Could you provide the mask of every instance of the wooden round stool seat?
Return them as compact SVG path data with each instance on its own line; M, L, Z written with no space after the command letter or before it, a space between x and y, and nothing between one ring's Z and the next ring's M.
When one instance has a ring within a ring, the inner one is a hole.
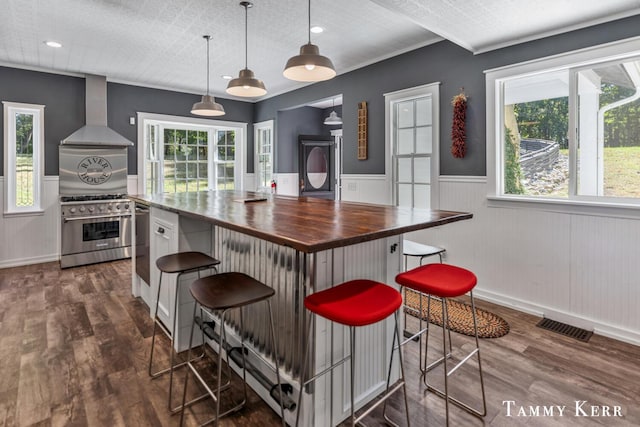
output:
M253 278L243 273L235 272L228 272L202 278L194 281L190 287L190 291L194 299L202 306L211 310L222 310L244 306L264 300L274 295L275 293L274 289L267 286Z
M156 260L156 264L159 270L166 273L184 273L189 271L203 269L220 264L220 261L212 257L201 252L189 251L170 254L160 257Z

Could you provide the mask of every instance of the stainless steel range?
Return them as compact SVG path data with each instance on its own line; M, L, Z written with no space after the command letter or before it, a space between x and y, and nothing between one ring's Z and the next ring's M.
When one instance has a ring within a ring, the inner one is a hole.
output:
M106 77L87 75L86 80L86 110L87 124L63 140L59 148L59 187L61 214L61 239L60 266L64 268L131 257L131 237L132 214L131 203L127 198L127 150L133 143L106 126Z
M132 215L131 202L123 195L102 195L98 196L61 196L61 249L60 266L64 268L131 257L131 237Z

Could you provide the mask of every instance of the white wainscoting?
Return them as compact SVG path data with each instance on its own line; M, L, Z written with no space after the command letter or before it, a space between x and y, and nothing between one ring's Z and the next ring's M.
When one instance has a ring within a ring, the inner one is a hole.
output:
M341 179L342 187L341 200L346 201L369 203L387 205L391 203L391 198L389 185L385 175L347 174L342 174Z
M279 173L274 175L274 179L276 180L277 188L277 195L294 196L299 196L299 173Z
M477 274L479 281L475 296L503 305L588 329L593 329L596 333L640 345L640 261L640 220L582 213L553 212L523 207L487 207L485 177L440 177L440 209L473 212L474 219L414 233L406 237L419 242L441 246L447 249L446 262L469 268Z
M4 268L59 260L60 223L60 214L58 198L58 176L45 176L43 182L44 188L42 200L43 214L5 217L0 215L0 268ZM0 177L0 200L4 200L4 177Z

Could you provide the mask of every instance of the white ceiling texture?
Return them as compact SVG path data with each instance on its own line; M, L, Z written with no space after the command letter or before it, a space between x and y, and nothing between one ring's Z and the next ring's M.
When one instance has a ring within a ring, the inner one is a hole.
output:
M233 98L224 92L227 82L220 77L225 74L235 77L244 66L244 10L236 0L2 0L0 16L0 65L80 75L87 73L107 76L109 81L202 94L206 91L206 43L201 35L211 34L210 82L212 95ZM312 42L318 45L322 54L332 59L338 75L445 38L474 53L480 53L521 42L592 25L640 13L640 0L311 0L311 25L323 27L324 33L311 35ZM248 66L266 85L269 97L304 85L284 79L282 72L288 58L295 55L308 39L307 0L253 0L254 6L248 12ZM56 49L44 45L46 40L56 40L64 46Z

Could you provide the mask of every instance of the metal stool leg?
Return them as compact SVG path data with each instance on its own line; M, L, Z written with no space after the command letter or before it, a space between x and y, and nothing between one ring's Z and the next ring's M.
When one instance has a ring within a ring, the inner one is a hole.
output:
M351 423L352 427L355 427L356 423L355 412L355 393L354 389L355 383L355 361L356 357L355 350L355 327L351 326L349 327L350 337L350 385L351 417Z
M427 388L427 391L431 391L445 400L446 420L446 425L449 426L449 404L450 402L470 413L478 417L484 417L486 414L486 398L483 379L477 325L477 319L475 309L475 305L472 292L470 292L472 313L472 317L474 322L474 335L476 348L449 370L447 363L450 354L446 355L447 349L447 330L449 341L449 349L451 349L451 339L450 330L448 327L448 313L447 309L446 298L441 298L443 314L442 336L443 344L442 350L444 356L440 359L427 367L427 371L433 368L436 364L443 363L444 373L444 391L436 388L427 383L426 372L424 376L424 383ZM482 399L482 409L480 410L473 408L469 405L449 395L448 391L448 377L453 374L456 370L469 360L474 354L477 357Z
M192 349L193 335L195 324L193 321L191 328L190 335L188 352L187 357L187 368L185 374L185 379L183 391L183 395L181 409L180 426L183 426L185 409L186 409L186 398L187 388L188 382L189 372L191 368L190 358ZM198 306L197 301L194 305L193 318L195 318L197 306Z
M155 341L157 328L158 324L158 317L157 319L161 287L162 285L162 270L160 273L158 288L157 297L155 307L154 317L153 322L154 320L154 326L153 330L152 339L149 362L148 373L150 377L155 378L160 375L164 371L160 371L155 373L152 372L153 357L155 345Z
M306 347L304 350L301 370L300 373L300 390L298 398L297 407L296 419L295 426L297 427L299 424L300 415L302 411L302 399L304 390L308 382L312 378L305 380L305 379L311 344L312 331L314 327L315 323L315 315L309 313L310 317L309 326L307 332L307 340Z
M393 342L388 372L387 383L386 389L389 390L390 386L391 374L393 362L393 357L396 347L398 350L401 373L401 378L404 396L405 413L408 427L410 426L410 422L408 402L408 398L406 388L405 377L404 362L402 352L402 346L400 343L400 328L398 318L398 312L394 313L395 323ZM383 408L383 415L387 423L393 426L399 426L390 419L386 412L387 405L386 398ZM396 339L398 343L397 348L395 345Z
M274 358L276 374L277 385L279 392L279 401L281 414L282 426L286 427L284 412L283 395L282 384L279 371L279 364L277 352L278 345L278 341L276 338L275 328L271 301L267 300L270 324L270 328L272 337L272 343L274 350Z

